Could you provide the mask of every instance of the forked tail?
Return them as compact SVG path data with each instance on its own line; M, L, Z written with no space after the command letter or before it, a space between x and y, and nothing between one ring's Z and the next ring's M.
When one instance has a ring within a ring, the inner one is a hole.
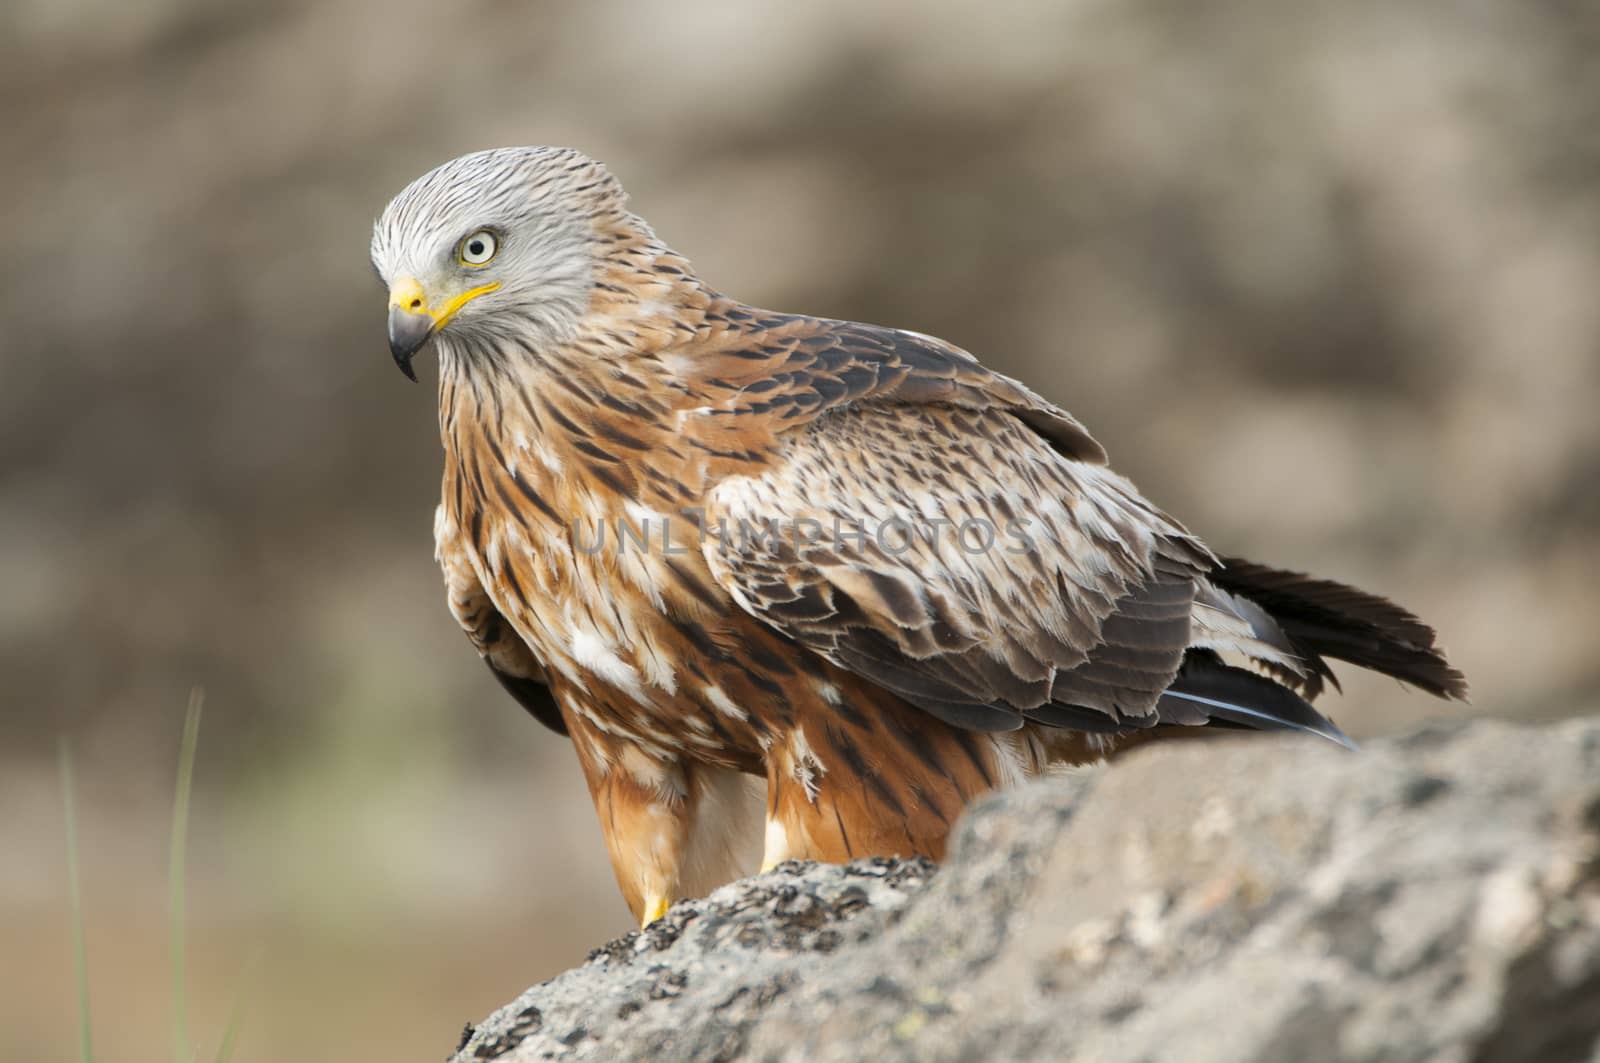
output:
M1213 587L1248 604L1237 610L1263 642L1291 649L1300 667L1290 668L1275 660L1254 661L1267 675L1227 662L1210 649L1191 649L1179 674L1161 698L1158 710L1162 723L1189 724L1209 723L1264 729L1292 729L1318 734L1351 748L1354 743L1309 703L1329 684L1339 685L1326 659L1341 660L1392 677L1439 697L1465 700L1469 691L1464 676L1449 664L1436 642L1434 630L1408 611L1383 598L1334 582L1231 558L1207 576Z

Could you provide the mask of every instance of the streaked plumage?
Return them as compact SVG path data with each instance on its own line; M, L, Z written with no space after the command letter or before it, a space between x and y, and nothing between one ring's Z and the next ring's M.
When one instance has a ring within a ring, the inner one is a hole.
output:
M529 147L470 154L424 176L391 202L376 226L372 259L391 292L391 342L401 367L430 335L440 353L440 424L446 464L435 538L452 611L504 686L540 721L573 739L625 899L643 920L764 860L941 853L949 827L969 799L1062 763L1092 761L1132 742L1202 724L1302 729L1346 741L1309 703L1332 677L1325 656L1380 670L1441 696L1465 696L1427 626L1392 604L1336 584L1217 557L1106 465L1103 449L1073 417L943 341L907 331L756 310L712 291L626 207L621 188L600 165L571 150Z

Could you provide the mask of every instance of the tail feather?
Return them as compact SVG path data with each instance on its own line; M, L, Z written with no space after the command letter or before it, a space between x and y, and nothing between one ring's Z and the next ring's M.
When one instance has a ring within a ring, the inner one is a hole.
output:
M1321 658L1332 657L1385 674L1440 697L1465 700L1469 690L1464 676L1450 665L1436 643L1436 632L1413 614L1385 599L1338 583L1226 557L1207 578L1219 588L1257 604L1267 612L1311 665L1313 673L1333 678ZM1313 698L1318 690L1309 687L1305 692Z

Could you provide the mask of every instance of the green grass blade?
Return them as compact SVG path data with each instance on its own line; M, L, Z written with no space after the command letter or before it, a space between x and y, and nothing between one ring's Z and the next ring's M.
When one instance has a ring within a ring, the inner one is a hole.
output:
M255 982L255 973L259 966L262 958L261 950L257 950L250 959L240 977L239 987L234 996L225 1030L215 1058L215 1063L228 1063L233 1053L239 1028L242 1022L250 989Z
M169 867L169 960L171 969L174 1051L176 1063L192 1063L187 1008L185 958L185 861L191 786L204 691L197 687L191 691L183 732L173 812Z
M79 1031L79 1052L81 1063L92 1063L93 1059L85 929L80 886L72 764L67 740L63 736L58 749L66 838L69 905L72 928Z

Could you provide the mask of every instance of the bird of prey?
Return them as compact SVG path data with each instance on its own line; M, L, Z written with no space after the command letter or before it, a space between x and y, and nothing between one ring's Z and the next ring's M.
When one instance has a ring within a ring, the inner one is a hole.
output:
M388 337L396 365L414 380L411 358L430 339L439 356L439 426L446 460L434 531L450 609L500 682L537 720L572 739L626 903L643 923L741 873L757 849L765 867L793 857L838 862L865 855L942 855L950 826L972 798L1063 764L1093 761L1143 739L1207 727L1285 729L1349 740L1310 703L1332 679L1328 657L1383 672L1441 697L1466 695L1426 624L1386 600L1331 582L1219 556L1107 466L1105 450L1074 417L950 343L911 331L758 309L718 293L629 209L623 189L603 166L575 150L532 146L470 153L421 176L390 203L376 223L371 257L389 295Z

